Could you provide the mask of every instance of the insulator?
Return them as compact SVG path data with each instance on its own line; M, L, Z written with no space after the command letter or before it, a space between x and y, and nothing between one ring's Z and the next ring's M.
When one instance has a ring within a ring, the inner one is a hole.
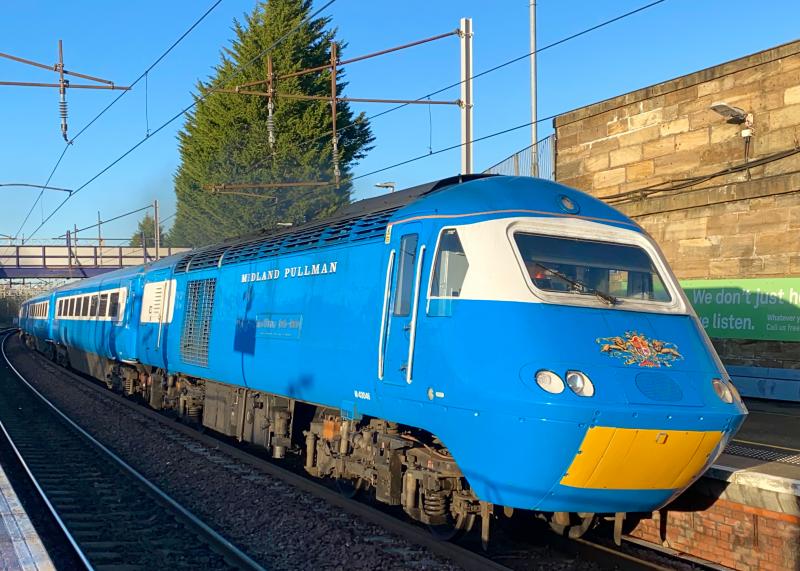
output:
M60 116L62 119L66 119L68 115L68 104L66 100L60 100L59 103L59 112Z
M429 491L424 493L423 498L423 508L425 513L430 516L442 516L446 513L447 505L447 497L443 492L437 491Z
M341 175L339 164L338 142L338 138L334 138L333 141L332 157L333 165L333 170L337 186Z
M272 115L270 114L267 119L268 140L270 147L273 147L276 141L274 131L274 121Z

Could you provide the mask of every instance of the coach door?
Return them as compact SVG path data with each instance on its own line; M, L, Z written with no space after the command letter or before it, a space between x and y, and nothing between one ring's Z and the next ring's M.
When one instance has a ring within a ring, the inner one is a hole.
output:
M392 241L394 246L390 251L386 269L381 326L381 336L379 344L378 378L385 383L403 385L412 383L417 320L421 294L420 289L425 253L425 245L421 243L420 224L403 225L396 242Z

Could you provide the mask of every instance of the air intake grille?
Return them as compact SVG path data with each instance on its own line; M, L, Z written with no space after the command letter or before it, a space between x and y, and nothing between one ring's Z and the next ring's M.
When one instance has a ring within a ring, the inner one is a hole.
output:
M251 238L223 245L211 246L189 253L176 264L175 273L189 272L277 256L281 254L307 250L317 249L342 243L382 239L391 216L399 207L393 207L379 211L339 220L328 224L322 223L292 231L255 238Z
M216 279L212 278L209 279L195 280L187 282L186 306L181 341L181 357L184 362L205 367L208 366L208 347L210 335L210 327L213 309Z
M635 383L640 392L648 398L654 401L665 402L674 402L681 401L683 397L683 393L679 385L672 379L665 375L656 373L641 373L636 376Z

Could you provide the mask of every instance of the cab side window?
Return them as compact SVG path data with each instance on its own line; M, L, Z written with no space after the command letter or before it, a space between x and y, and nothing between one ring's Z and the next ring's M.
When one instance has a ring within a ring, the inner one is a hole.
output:
M414 284L414 270L417 253L418 234L410 234L402 237L400 244L395 299L394 303L393 314L400 317L409 316Z
M431 283L431 297L459 297L468 270L469 264L456 229L447 229L442 232L435 262L434 271Z
M119 311L119 292L114 292L110 294L109 303L109 309L108 314L110 318L117 318Z

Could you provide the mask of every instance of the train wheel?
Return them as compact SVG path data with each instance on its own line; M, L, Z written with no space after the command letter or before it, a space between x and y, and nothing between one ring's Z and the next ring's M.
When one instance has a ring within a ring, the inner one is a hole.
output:
M335 483L339 494L349 499L352 499L358 496L366 487L364 480L358 477L351 478L336 478Z
M560 535L575 539L582 537L592 526L595 521L595 513L578 513L556 512L549 521L549 525L553 531Z
M452 541L459 538L471 530L476 520L476 514L470 513L468 514L460 514L455 518L448 518L451 520L444 524L432 525L427 526L432 536L440 541Z

